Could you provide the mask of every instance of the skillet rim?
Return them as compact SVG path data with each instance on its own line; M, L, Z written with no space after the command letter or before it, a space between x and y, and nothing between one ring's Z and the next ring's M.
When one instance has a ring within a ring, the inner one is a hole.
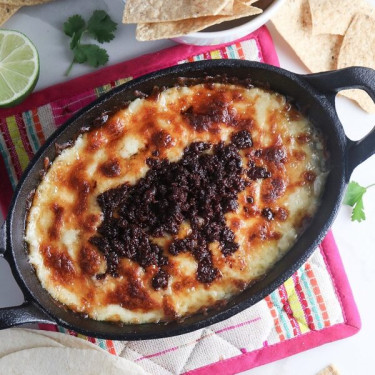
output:
M120 333L97 332L78 327L69 323L51 311L50 306L43 306L38 297L24 279L23 270L20 269L12 244L13 225L15 221L15 210L22 188L36 165L45 152L53 148L56 140L61 134L89 111L102 106L113 97L124 91L133 90L143 82L162 77L167 77L172 74L182 77L191 66L195 73L204 74L204 69L227 68L239 68L259 69L277 74L292 81L324 108L331 120L331 126L335 128L342 142L341 152L345 157L346 145L345 135L335 112L332 102L328 96L322 94L306 81L302 76L280 68L257 62L227 59L225 60L212 60L183 64L161 70L139 77L113 89L79 111L53 133L37 152L22 176L14 194L7 219L7 242L8 259L11 253L12 271L21 288L34 304L39 307L51 317L53 321L65 327L88 335L112 339L123 339L130 340L149 339L173 336L193 331L226 319L253 305L278 287L300 267L315 249L327 232L337 212L345 184L344 180L346 161L346 156L341 166L342 181L339 183L336 201L332 202L333 208L331 213L325 223L321 226L318 234L308 247L299 255L294 263L289 264L288 268L283 272L271 283L251 297L244 300L237 305L230 306L227 304L221 311L217 311L211 316L203 317L199 320L188 325L177 323L179 327L171 328L172 324L156 323L146 324L150 326L163 325L168 328L161 333L152 332L152 326L149 332L134 332ZM87 319L86 321L90 321L101 324L114 324ZM26 219L26 215L22 219L23 223ZM273 268L277 268L278 262ZM129 325L138 327L141 325ZM295 244L299 242L299 238Z

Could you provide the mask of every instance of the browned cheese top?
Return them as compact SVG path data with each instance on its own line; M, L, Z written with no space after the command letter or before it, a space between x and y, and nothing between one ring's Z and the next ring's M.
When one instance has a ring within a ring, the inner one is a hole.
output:
M94 319L138 323L165 321L181 318L223 302L266 273L290 248L317 208L324 183L326 159L322 140L309 121L279 94L264 89L224 83L203 83L166 89L145 98L139 98L82 134L56 157L37 189L30 210L26 230L29 257L44 288L56 299L69 307Z

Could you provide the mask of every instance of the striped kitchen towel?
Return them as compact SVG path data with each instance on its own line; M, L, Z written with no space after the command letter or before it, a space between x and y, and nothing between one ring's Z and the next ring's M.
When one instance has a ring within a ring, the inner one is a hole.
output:
M227 320L203 329L176 337L146 341L122 342L79 336L83 339L93 342L112 353L134 361L152 374L234 374L356 333L360 326L359 315L332 234L330 233L309 259L290 279L259 303ZM268 30L264 27L246 37L223 46L208 47L178 46L116 65L47 89L34 94L23 103L15 108L0 111L0 206L4 213L9 205L12 193L23 171L36 151L49 135L77 111L111 88L140 75L175 64L206 59L229 58L255 60L277 65L278 59ZM77 334L55 326L43 326L44 329L59 330L73 335Z

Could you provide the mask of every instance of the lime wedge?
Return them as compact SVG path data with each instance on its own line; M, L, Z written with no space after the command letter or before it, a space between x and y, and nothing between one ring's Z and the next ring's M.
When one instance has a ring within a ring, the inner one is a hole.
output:
M39 59L37 50L30 40L23 34L15 31L0 29L0 108L10 107L20 103L32 92L37 82L39 75Z

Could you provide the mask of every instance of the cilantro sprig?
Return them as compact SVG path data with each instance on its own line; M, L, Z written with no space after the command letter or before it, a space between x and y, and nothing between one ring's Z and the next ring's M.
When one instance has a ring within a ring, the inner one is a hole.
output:
M101 10L95 10L87 23L80 15L72 15L64 24L64 33L71 38L70 43L70 48L73 52L73 59L65 74L67 76L68 76L75 62L81 64L86 63L95 68L106 64L109 58L106 50L95 44L85 44L81 43L83 35L87 34L100 43L110 42L115 37L114 33L117 28L117 23L113 21L105 11Z
M363 197L367 190L375 185L375 184L370 185L366 187L361 186L356 182L353 181L349 183L343 203L352 207L353 207L351 218L352 221L356 221L360 222L366 219L364 210Z

